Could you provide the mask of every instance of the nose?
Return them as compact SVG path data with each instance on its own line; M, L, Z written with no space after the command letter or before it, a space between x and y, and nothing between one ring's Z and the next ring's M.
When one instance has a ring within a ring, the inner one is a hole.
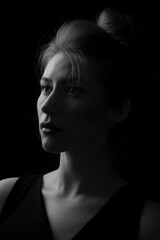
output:
M56 97L54 93L52 93L42 102L41 103L41 111L48 114L57 114L59 110L59 101L57 97Z

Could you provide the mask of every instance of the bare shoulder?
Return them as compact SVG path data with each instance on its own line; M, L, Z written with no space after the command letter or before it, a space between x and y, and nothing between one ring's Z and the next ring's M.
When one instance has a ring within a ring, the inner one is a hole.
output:
M160 238L160 203L158 202L147 199L145 202L144 207L141 218L140 222L139 239L140 240L159 240Z
M6 200L8 195L11 190L13 186L16 182L18 179L18 177L11 177L13 178L8 178L1 180L0 181L0 213Z

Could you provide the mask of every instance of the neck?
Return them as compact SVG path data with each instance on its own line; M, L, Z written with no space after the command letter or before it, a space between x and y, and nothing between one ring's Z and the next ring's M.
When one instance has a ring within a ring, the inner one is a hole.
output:
M80 149L75 150L61 153L60 158L60 165L56 173L57 177L57 183L58 189L61 189L62 194L81 194L93 196L103 196L106 194L111 194L112 190L117 186L123 182L123 181L115 172L111 166L109 157L103 149L104 148L93 147L93 145L89 150L89 147Z

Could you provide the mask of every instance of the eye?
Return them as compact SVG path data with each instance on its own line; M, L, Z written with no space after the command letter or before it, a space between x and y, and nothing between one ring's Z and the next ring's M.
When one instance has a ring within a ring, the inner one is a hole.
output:
M41 85L41 91L44 95L48 95L52 90L52 88L50 86L46 85Z
M69 87L67 90L67 92L72 94L73 93L77 91L79 91L79 89L75 87Z
M81 89L77 87L70 87L67 89L67 93L70 95L75 95L78 94L86 92Z

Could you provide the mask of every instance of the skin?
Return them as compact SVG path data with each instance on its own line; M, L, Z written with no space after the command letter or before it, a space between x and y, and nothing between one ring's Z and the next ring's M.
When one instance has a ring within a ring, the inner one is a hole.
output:
M80 67L81 79L79 87L80 89L80 94L79 95L76 89L72 88L73 84L64 82L64 79L68 78L71 71L71 64L67 56L63 53L59 52L49 61L42 76L41 83L42 90L37 103L39 123L46 121L51 121L64 131L54 135L46 135L40 130L43 148L48 152L53 153L60 153L60 166L58 170L51 172L46 178L47 185L59 196L63 196L85 194L92 196L108 196L113 194L124 182L115 172L112 168L109 162L109 157L105 150L105 146L108 132L111 125L114 122L113 113L106 104L106 93L102 84L100 83L98 74L99 70L96 62L92 59L83 59L82 63ZM77 70L72 74L77 78Z

